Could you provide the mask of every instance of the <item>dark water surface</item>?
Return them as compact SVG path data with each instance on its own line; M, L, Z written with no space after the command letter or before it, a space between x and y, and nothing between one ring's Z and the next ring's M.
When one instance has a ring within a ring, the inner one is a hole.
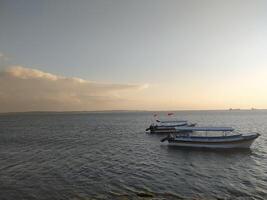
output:
M262 134L255 142L250 150L228 151L187 150L168 147L159 143L162 136L145 134L144 131L151 122L152 112L106 113L39 113L17 114L0 114L0 200L43 199L71 199L75 200L86 199L141 199L142 193L151 195L159 199L197 198L202 199L267 199L267 111L193 111L191 112L177 112L176 117L180 119L187 119L200 125L218 125L231 126L242 131L256 131Z

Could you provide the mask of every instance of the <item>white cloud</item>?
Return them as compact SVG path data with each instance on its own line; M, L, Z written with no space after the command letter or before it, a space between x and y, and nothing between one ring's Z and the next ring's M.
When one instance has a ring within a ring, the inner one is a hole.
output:
M8 56L1 52L0 53L0 61L6 61L10 58Z
M44 111L50 110L55 111L88 110L122 109L124 109L124 105L131 101L129 98L128 94L148 87L148 85L113 84L99 83L77 78L70 78L47 73L39 70L27 68L20 66L11 66L0 72L0 112L21 111L31 111L35 110Z
M19 66L12 66L14 67L10 67L3 71L2 74L4 74L14 78L25 79L41 79L45 80L45 79L49 80L53 80L55 81L62 77L59 77L57 76L52 74L43 72L39 70L26 68Z

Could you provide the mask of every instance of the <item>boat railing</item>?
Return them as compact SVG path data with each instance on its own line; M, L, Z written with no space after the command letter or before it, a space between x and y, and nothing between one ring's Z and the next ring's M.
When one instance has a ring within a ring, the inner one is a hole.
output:
M208 133L214 132L212 133L218 133L220 132L225 136L229 135L229 133L234 133L235 130L231 127L175 127L176 131L180 132L179 135L183 135L187 136L194 135L194 133L199 132L205 133L202 135L208 136ZM185 133L187 134L184 134Z
M176 127L174 128L178 131L208 131L206 132L213 131L229 132L231 132L235 130L235 129L231 127Z

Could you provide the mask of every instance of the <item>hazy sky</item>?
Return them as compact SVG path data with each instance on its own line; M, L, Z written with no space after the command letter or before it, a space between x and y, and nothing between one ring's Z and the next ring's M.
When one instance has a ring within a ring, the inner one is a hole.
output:
M178 109L222 109L231 107L246 108L254 107L259 108L267 108L267 1L249 0L186 0L182 1L176 0L77 0L73 1L63 0L0 0L0 112L32 110L82 110L127 109L173 110Z

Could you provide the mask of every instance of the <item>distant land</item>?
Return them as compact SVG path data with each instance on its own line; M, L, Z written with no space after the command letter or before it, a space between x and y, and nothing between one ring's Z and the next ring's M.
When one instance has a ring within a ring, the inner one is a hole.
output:
M253 110L260 111L267 111L267 109L259 109L253 108L249 109L231 108L227 109L217 109L199 110L107 110L97 111L99 110L93 111L31 111L13 112L4 112L0 113L0 115L11 114L47 114L51 113L58 114L72 113L76 114L95 113L125 113L130 112L128 113L137 112L162 112L160 113L169 112L192 112L213 111L255 111Z

